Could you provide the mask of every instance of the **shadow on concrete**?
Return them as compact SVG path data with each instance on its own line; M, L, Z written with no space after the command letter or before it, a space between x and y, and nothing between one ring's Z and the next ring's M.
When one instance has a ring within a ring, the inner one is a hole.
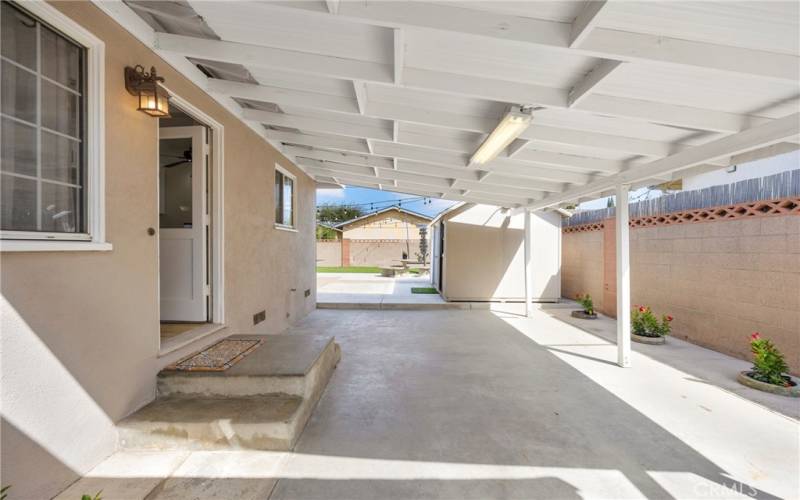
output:
M298 333L335 335L343 350L342 361L296 448L297 453L336 457L540 467L560 467L574 471L574 479L589 476L602 483L605 471L619 471L640 493L649 498L674 498L651 473L671 473L728 490L750 492L759 499L776 497L732 480L724 471L681 440L572 367L491 313L479 311L446 314L422 312L361 312L317 311L292 329ZM460 482L443 491L441 482L412 480L387 482L359 480L321 481L288 478L280 480L271 498L429 498L433 497L468 498L479 489L481 497L550 498L570 497L566 490L554 492L543 483L505 479ZM559 479L576 488L568 473Z

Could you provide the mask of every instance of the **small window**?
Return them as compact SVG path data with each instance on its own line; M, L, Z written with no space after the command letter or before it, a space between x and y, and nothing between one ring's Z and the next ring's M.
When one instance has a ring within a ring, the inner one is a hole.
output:
M294 228L294 193L295 177L276 165L275 172L274 194L275 198L275 222L278 226L290 228Z
M0 168L2 187L2 213L0 220L3 231L23 231L57 233L86 233L85 206L85 136L84 131L85 49L8 3L2 2L2 105L0 109L2 120L2 161Z

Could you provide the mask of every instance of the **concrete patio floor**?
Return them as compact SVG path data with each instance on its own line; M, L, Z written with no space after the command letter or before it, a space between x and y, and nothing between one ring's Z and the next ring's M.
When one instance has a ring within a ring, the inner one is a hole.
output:
M415 287L427 288L432 287L429 276L415 277L410 276L398 277L384 277L379 275L363 273L317 273L317 303L326 306L332 306L336 304L347 305L359 305L367 307L373 306L377 308L384 304L446 304L439 294L415 294L410 290Z
M616 347L604 338L558 320L571 309L570 304L539 307L531 318L520 317L517 305L503 311L358 311L318 310L292 328L292 334L335 335L343 353L340 364L293 453L254 451L117 453L64 493L63 498L104 490L103 498L269 498L273 499L508 498L799 498L799 422L721 383L746 363L670 338L680 358L675 364L660 361L667 351L652 354L652 346L635 346L630 369L615 366ZM602 329L601 319L592 328Z

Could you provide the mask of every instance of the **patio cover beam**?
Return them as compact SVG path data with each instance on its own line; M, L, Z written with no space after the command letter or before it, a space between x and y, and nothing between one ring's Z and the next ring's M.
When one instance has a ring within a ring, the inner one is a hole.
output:
M616 187L616 219L615 227L616 249L616 291L617 333L617 364L621 367L630 367L631 340L631 319L630 315L631 299L630 269L629 228L629 185L620 183Z
M683 66L730 74L739 74L784 81L796 81L800 68L800 58L792 55L661 36L636 33L593 26L592 22L598 18L592 10L582 14L589 29L581 29L581 24L569 23L479 11L450 6L445 4L387 2L347 2L339 11L341 17L389 27L420 27L535 45L543 49L601 58ZM574 33L586 34L577 47L570 47Z
M534 183L539 190L552 192L562 192L565 183L573 183L586 184L592 177L585 174L523 164L516 162L510 162L498 161L494 167L488 170L500 175L519 177L519 185L527 185L531 187ZM394 169L392 158L404 159L402 155L385 155L389 157L377 155L350 154L291 146L285 146L285 152L292 155L327 161ZM479 180L479 170L468 168L455 162L444 165L438 162L425 161L424 149L415 161L425 164L430 164L428 175ZM377 152L382 150L375 142Z
M796 136L800 131L800 112L785 117L748 130L679 152L675 154L590 183L584 186L569 189L557 195L552 195L527 207L535 210L554 206L615 188L619 184L634 185L638 182L648 179L662 176L707 163L716 159L734 155L758 148L778 143Z
M205 39L164 33L156 33L154 45L159 51L188 57L296 72L303 74L357 80L366 83L390 84L394 82L394 65L339 57L301 52L252 44ZM484 76L459 75L432 70L405 67L401 73L403 88L457 94L487 100L535 105L593 113L593 107L603 105L593 101L611 97L590 95L579 105L571 106L567 89L549 87L494 78L490 75ZM618 106L613 116L695 129L724 132L738 132L754 120L765 119L737 114L616 96L614 100ZM579 82L572 87L579 87Z
M365 116L394 121L449 128L483 134L491 132L496 124L495 119L418 108L384 102L369 102L365 92L355 99L312 92L210 78L208 84L209 91L227 96L270 102L280 105ZM588 95L593 88L620 63L606 62L591 72L569 92L569 105L591 112L597 107L599 112L608 113L619 118L634 118L633 126L639 121L650 121L650 110L662 118L665 125L687 126L704 130L728 132L738 132L746 125L753 125L770 121L763 118L746 116L625 98ZM663 157L675 149L691 147L691 144L675 144L600 132L568 130L544 116L536 119L533 126L520 138L618 151L638 155ZM454 91L455 86L448 84L444 89ZM408 70L412 75L421 70ZM346 115L341 115L342 121L346 121Z

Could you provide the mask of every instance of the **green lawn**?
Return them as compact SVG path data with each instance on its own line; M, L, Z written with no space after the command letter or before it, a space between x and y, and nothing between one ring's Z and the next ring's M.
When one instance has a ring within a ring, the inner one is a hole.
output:
M380 273L381 269L378 267L317 267L317 273L366 273L373 274Z
M414 294L438 294L438 292L435 288L429 287L412 287L410 291Z

